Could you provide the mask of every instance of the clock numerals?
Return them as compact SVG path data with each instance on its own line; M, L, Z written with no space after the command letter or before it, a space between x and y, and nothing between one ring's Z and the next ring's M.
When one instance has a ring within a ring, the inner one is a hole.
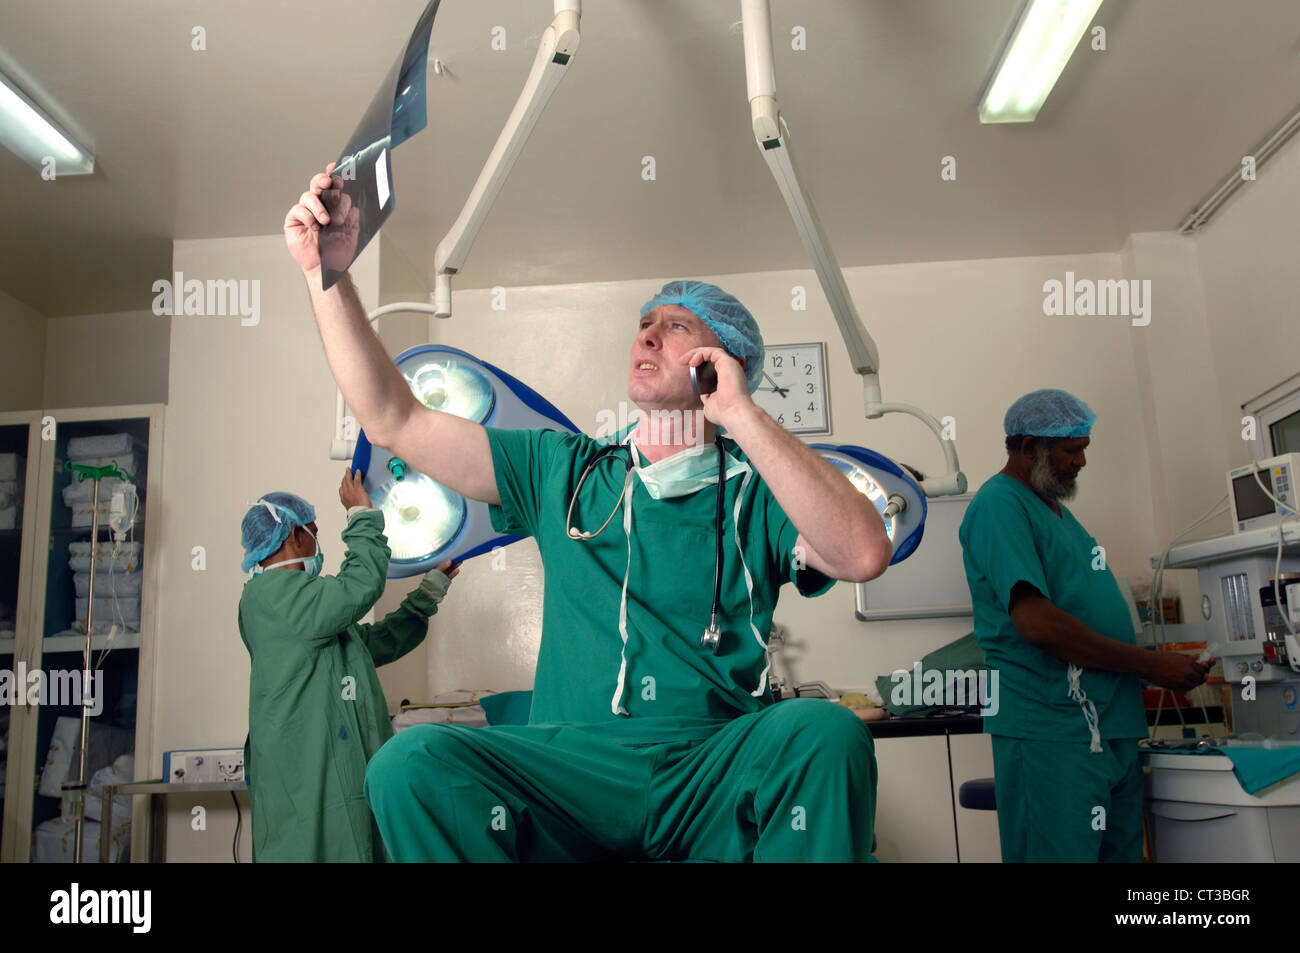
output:
M830 434L829 398L827 392L825 345L820 343L769 346L764 372L764 380L754 395L756 401L782 426L797 435Z

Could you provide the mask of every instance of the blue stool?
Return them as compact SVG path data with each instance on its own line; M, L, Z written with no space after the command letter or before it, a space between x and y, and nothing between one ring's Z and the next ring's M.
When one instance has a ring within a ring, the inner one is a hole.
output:
M959 803L961 807L970 809L991 811L996 810L995 785L993 777L972 780L962 783L959 789Z

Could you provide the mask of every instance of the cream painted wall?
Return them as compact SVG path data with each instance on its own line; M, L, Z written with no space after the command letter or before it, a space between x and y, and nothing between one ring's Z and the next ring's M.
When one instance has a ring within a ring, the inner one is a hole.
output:
M1224 443L1228 467L1250 462L1250 450L1241 439L1241 405L1300 371L1300 285L1297 281L1300 248L1300 139L1294 139L1259 171L1257 180L1246 184L1196 237L1197 258L1205 292L1207 317L1218 390L1222 398L1220 413L1211 424Z
M1131 235L1121 252L1126 277L1150 283L1150 324L1133 330L1134 355L1147 459L1152 476L1149 509L1154 522L1156 545L1151 552L1159 552L1213 508L1224 492L1223 480L1229 461L1213 429L1224 405L1216 374L1216 356L1207 319L1204 289L1193 238L1165 232ZM1170 571L1163 582L1162 597L1180 596L1185 607L1200 601L1196 571ZM1231 525L1225 515L1205 522L1184 539L1227 532ZM1139 575L1149 579L1153 573L1145 566Z
M43 407L48 408L154 403L165 403L168 397L170 316L156 316L149 311L140 311L55 318L49 320L44 365Z
M42 404L45 352L47 336L47 322L45 316L33 308L0 291L0 341L4 341L0 353L0 411L38 409Z
M1005 463L1001 424L1004 411L1018 396L1037 387L1060 386L1086 399L1100 415L1075 511L1104 546L1117 574L1140 574L1155 542L1149 499L1150 478L1133 352L1134 329L1125 318L1045 317L1043 283L1073 270L1078 277L1115 278L1123 276L1120 255L1079 256L936 263L845 269L849 287L881 354L884 399L919 405L938 417L955 417L960 458L973 490ZM642 281L507 289L505 310L493 311L488 290L457 293L453 319L431 326L432 337L496 364L535 388L586 431L594 432L600 410L618 411L625 394L629 354L640 306L662 282ZM468 563L432 625L438 636L430 644L429 693L456 688L522 689L530 687L540 631L541 571L535 545L526 540L509 548L503 572L481 557ZM862 416L862 389L811 271L709 277L750 306L770 343L823 340L828 346L834 442L862 444L931 473L942 468L941 450L929 430L913 419L892 416L873 423ZM859 688L969 630L969 620L863 623L855 619L853 587L842 583L819 599L807 600L787 589L775 615L790 639L792 671L798 680L824 679L841 688ZM796 284L808 288L808 311L792 311L792 289ZM1134 497L1132 505L1115 505L1117 493ZM930 537L923 545L959 545Z

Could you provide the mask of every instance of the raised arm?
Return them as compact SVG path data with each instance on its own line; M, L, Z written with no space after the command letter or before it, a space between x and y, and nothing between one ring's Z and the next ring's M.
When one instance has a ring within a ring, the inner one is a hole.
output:
M291 255L304 273L329 366L345 398L371 442L390 451L433 480L466 497L490 503L499 503L490 449L485 430L481 425L424 407L415 398L370 325L351 279L346 275L328 291L321 291L320 228L331 220L321 196L326 189L337 190L337 213L349 226L338 240L355 242L358 214L342 191L342 177L330 175L332 162L324 172L313 177L298 203L289 210L284 223L285 240Z

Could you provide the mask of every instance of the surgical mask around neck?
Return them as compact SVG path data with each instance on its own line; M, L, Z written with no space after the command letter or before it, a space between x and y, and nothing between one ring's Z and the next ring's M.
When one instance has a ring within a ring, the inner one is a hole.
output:
M311 576L318 576L323 568L323 553L316 536L304 527L304 531L312 536L315 547L315 554L310 557L300 557L282 561L271 565L260 567L261 571L292 565L298 563L303 563L306 572Z
M686 450L646 467L636 467L636 472L649 495L656 500L685 496L717 483L719 466L716 445L708 444ZM725 480L750 471L749 465L726 453ZM633 442L631 448L634 455L639 453Z

